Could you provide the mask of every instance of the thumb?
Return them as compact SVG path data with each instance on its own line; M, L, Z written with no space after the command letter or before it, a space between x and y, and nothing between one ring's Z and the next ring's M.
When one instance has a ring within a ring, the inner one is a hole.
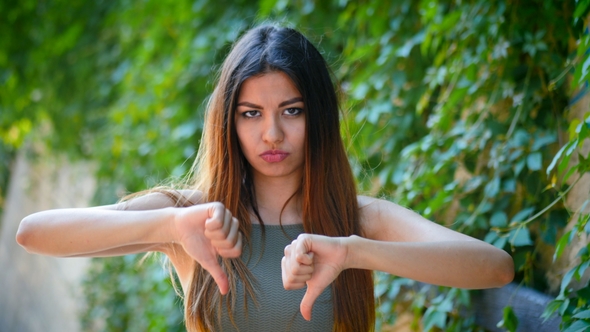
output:
M227 294L229 288L229 284L227 276L217 261L215 260L211 261L209 260L206 262L200 263L202 267L209 272L218 286L220 291L223 295Z
M314 304L316 300L322 292L323 288L312 287L308 286L308 287L300 305L300 311L303 317L308 321L310 321L312 317L312 309Z

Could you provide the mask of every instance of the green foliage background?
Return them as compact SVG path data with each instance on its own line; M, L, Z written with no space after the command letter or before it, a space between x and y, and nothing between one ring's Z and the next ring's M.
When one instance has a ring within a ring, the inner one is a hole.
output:
M559 314L563 319L563 332L590 326L588 286L574 292L569 282L580 278L590 263L587 247L582 248L579 264L563 277L560 290L552 290L546 278L547 266L543 248L555 248L555 260L577 236L589 233L588 216L568 209L563 199L579 175L590 171L589 156L578 149L590 134L588 115L573 121L569 111L587 88L590 65L588 54L590 40L585 29L590 1L486 1L482 0L318 1L307 0L213 1L100 1L0 1L0 31L6 32L0 40L0 183L4 190L14 152L30 143L43 144L46 150L98 161L100 186L96 196L96 204L113 203L122 192L134 192L186 173L193 161L202 128L202 112L215 80L215 73L231 44L246 29L265 20L279 21L302 30L317 44L332 67L346 99L344 125L352 163L362 191L391 199L443 224L507 250L514 256L518 282L556 296L544 315ZM180 304L156 258L139 265L137 256L95 260L87 284L89 308L82 321L87 330L183 330ZM400 290L414 282L378 274L376 291L380 299L380 325L393 323L402 310L415 314L415 328L465 331L474 328L471 319L459 316L461 306L469 306L469 292L443 288L436 298L427 291L413 293L410 302ZM514 330L517 324L509 307L505 311L504 328ZM563 232L573 215L574 230ZM581 162L570 164L572 155Z

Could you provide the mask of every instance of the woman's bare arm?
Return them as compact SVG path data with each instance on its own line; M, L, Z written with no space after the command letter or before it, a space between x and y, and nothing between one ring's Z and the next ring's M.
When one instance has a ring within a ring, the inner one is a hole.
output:
M29 216L22 221L17 234L17 242L29 252L33 253L60 257L79 256L101 256L100 252L108 252L108 255L121 255L157 249L154 245L174 242L172 226L174 216L173 208L160 209L149 211L121 211L89 208L91 209L64 209L43 211Z
M354 237L347 239L349 248L349 267L378 270L432 284L464 288L481 288L500 287L512 281L514 274L513 261L509 254L487 243L457 232L430 221L415 213L394 203L367 197L359 197L362 219L362 227L366 238Z
M31 253L61 257L86 256L112 256L151 251L158 251L165 248L164 244L174 242L172 225L174 214L172 209L173 203L169 198L162 194L149 194L130 201L106 206L88 208L60 209L42 211L28 216L21 221L16 238L18 243Z
M238 230L238 222L222 204L215 202L199 204L184 208L171 207L173 202L165 195L156 193L134 199L128 202L107 206L91 208L47 210L30 215L23 219L17 234L17 240L28 252L61 257L98 256L110 256L149 251L162 251L170 257L182 281L189 278L195 261L211 273L223 294L228 290L227 278L217 261L218 254L224 257L236 257L240 255L242 237Z

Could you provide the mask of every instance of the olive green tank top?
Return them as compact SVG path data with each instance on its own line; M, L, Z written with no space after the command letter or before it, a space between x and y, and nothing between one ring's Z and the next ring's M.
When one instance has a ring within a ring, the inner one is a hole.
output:
M237 327L232 324L224 304L221 319L221 327L218 331L274 331L332 331L333 325L333 309L331 295L331 287L327 287L314 303L311 321L306 321L301 315L299 306L305 293L305 289L287 291L283 288L281 262L285 247L300 234L304 232L303 225L287 225L283 226L265 225L265 242L262 241L261 225L253 224L251 237L252 257L247 247L243 251L241 258L247 265L257 281L257 306L249 297L248 302L248 316L244 309L244 291L242 283L238 282L237 289L235 310L233 317Z

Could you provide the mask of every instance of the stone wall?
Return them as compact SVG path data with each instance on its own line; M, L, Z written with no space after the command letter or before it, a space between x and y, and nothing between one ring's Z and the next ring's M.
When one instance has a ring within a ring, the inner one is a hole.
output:
M24 332L81 331L78 315L84 304L81 294L80 284L89 261L87 258L53 258L28 253L16 243L15 236L20 220L27 215L45 209L88 206L95 190L96 185L90 165L83 163L72 165L58 158L38 156L31 158L25 157L25 152L21 151L13 164L12 171L0 228L0 331L7 332L17 331Z

